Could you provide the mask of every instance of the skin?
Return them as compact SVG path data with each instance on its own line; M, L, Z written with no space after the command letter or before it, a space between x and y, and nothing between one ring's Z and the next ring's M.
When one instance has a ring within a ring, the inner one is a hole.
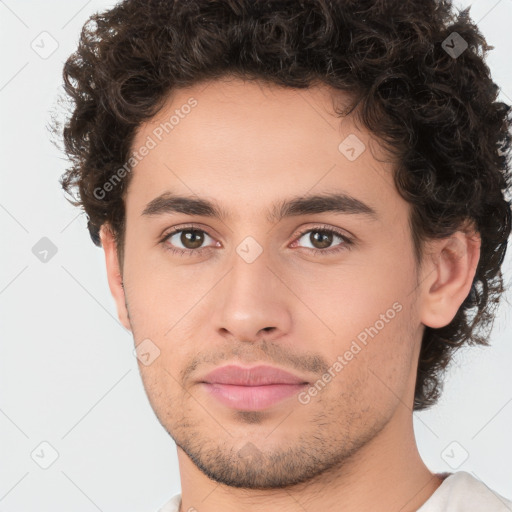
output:
M107 224L101 230L109 283L123 325L132 331L136 346L148 337L161 352L149 366L138 362L146 393L158 419L177 444L182 493L182 511L283 511L326 510L416 511L441 484L441 477L431 473L421 460L414 437L412 412L419 346L425 326L440 327L448 324L469 292L479 256L480 242L477 234L460 230L451 237L427 243L421 266L416 264L408 221L411 206L400 197L393 184L392 167L379 143L351 117L336 118L333 109L333 89L318 85L302 91L226 78L174 91L162 111L138 129L132 149L140 148L158 125L192 97L199 103L135 166L126 197L125 257L121 269L114 240ZM268 364L283 368L315 384L366 327L372 326L397 302L402 309L305 405L295 395L258 413L225 407L203 390L198 381L215 367L231 363L245 365ZM323 212L269 222L265 213L275 202L297 196L327 193L337 190L352 195L377 210L377 218L354 214ZM152 216L141 215L148 202L166 191L216 201L230 214L226 219L171 213ZM201 247L212 247L200 255L174 255L164 245L194 250L179 234L161 243L162 233L192 223L207 233ZM344 244L336 236L324 247L311 237L319 226L333 227L352 237L354 243L331 255L312 252L312 247L329 249ZM366 150L352 162L337 147L351 133L366 145ZM262 253L250 264L237 254L236 247L249 235L262 247ZM348 98L344 93L336 92L337 102ZM314 230L300 236L300 229Z

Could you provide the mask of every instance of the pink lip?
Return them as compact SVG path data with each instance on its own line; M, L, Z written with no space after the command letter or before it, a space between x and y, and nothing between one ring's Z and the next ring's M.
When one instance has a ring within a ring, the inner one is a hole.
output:
M262 410L286 398L299 392L308 383L303 379L278 368L267 366L259 366L251 368L245 368L233 365L227 365L211 372L201 380L201 385L213 396L225 405L242 410Z

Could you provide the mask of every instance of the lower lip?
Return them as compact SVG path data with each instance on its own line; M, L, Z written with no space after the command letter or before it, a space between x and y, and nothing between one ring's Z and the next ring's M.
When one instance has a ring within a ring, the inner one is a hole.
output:
M255 386L248 386L232 385L212 383L201 383L207 391L223 404L236 409L253 411L265 409L279 402L284 399L296 394L308 384L278 384Z

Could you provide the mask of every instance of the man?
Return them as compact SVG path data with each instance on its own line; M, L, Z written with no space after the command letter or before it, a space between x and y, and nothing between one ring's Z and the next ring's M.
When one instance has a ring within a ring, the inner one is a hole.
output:
M62 135L73 163L61 180L66 191L77 190L76 204L86 209L92 239L104 248L109 284L122 324L133 332L143 384L157 417L177 445L182 490L161 511L314 511L512 511L512 504L466 472L433 474L420 458L414 438L412 412L432 406L440 394L441 374L457 348L470 340L486 345L492 306L503 291L501 267L510 231L510 206L504 195L509 186L510 109L496 99L497 89L479 52L489 47L466 11L456 16L449 1L201 0L192 2L127 0L86 23L78 49L64 65L66 90L76 104Z

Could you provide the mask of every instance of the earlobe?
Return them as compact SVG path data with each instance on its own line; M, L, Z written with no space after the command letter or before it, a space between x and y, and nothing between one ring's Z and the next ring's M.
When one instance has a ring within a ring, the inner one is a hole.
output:
M100 236L101 244L104 249L107 277L110 290L115 302L119 319L122 324L126 329L131 331L131 327L126 306L125 297L122 274L119 264L117 249L114 236L109 225L105 222L100 229Z
M466 233L458 231L449 237L441 240L437 240L431 243L431 265L425 265L424 273L422 277L423 281L421 321L424 325L433 328L440 328L449 324L455 316L465 298L469 295L480 256L481 238L476 232Z

